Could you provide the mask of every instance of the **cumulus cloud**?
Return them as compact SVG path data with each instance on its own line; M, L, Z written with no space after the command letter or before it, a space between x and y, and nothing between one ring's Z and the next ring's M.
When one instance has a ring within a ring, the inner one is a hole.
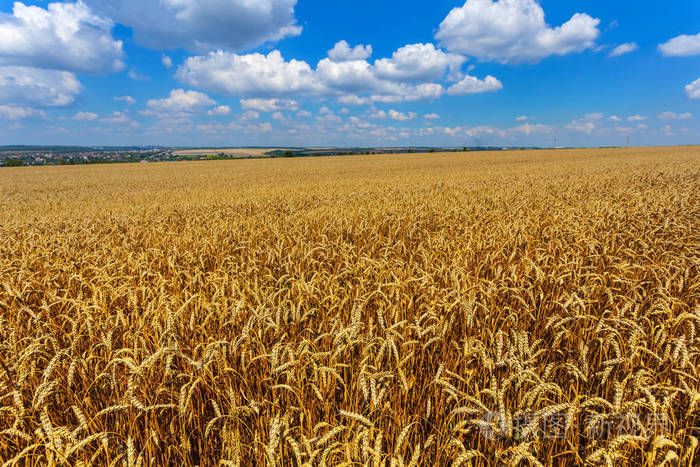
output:
M687 112L685 113L678 114L671 111L667 111L658 115L657 118L660 120L681 120L688 119L692 118L692 114Z
M596 129L598 124L605 116L601 113L589 113L583 117L575 120L569 123L565 128L571 130L590 134Z
M209 116L219 116L228 115L231 111L230 107L225 105L221 105L214 108L208 111L207 111L206 115Z
M82 87L75 74L65 71L47 70L28 67L10 66L0 66L0 102L7 104L50 106L66 106L74 102L75 98L81 91Z
M259 112L253 110L249 110L238 116L238 120L244 122L257 120L261 117L260 116Z
M261 95L271 95L309 93L319 88L312 69L306 62L297 60L285 61L280 52L275 50L266 55L257 53L241 55L221 51L213 52L205 56L196 56L188 58L178 70L176 76L181 81L192 86L225 94L239 94L244 96Z
M383 58L374 62L376 76L382 79L397 81L429 81L438 80L444 77L447 69L455 77L459 77L460 69L466 58L462 56L444 52L435 48L432 43L419 43L404 46L395 51L391 58Z
M485 79L481 80L475 77L468 75L466 75L461 81L449 87L447 93L451 95L460 95L480 93L493 92L503 89L502 83L496 78L489 75Z
M635 128L619 126L617 126L614 130L623 135L629 135L636 132Z
M396 96L390 96L397 99L392 102L399 102L403 100L407 101L430 100L436 99L442 96L444 92L444 89L442 85L435 83L422 83L417 85L403 85L395 89ZM376 101L382 101L378 96L372 96L372 99Z
M272 131L272 126L270 122L262 122L255 124L250 124L246 126L244 131L247 133L263 133Z
M215 101L205 94L197 91L186 91L182 89L176 89L171 91L169 97L158 99L152 99L147 102L147 110L139 112L143 115L150 116L154 116L161 119L185 118L197 114L205 113L205 108L216 105ZM224 115L230 112L230 108L226 106L220 106L210 109L205 114L209 116Z
M124 96L120 96L114 97L115 102L116 101L122 101L126 103L128 105L132 105L136 103L136 101L133 97L126 95Z
M354 95L345 95L338 98L338 101L343 104L350 105L358 106L363 105L367 105L371 103L371 99L367 97L361 97Z
M301 34L302 28L296 24L294 12L297 0L266 0L262 1L240 0L85 0L94 9L133 29L135 40L142 45L156 49L173 49L181 47L194 52L207 52L221 48L239 51L251 48L266 42L274 41Z
M94 121L98 119L100 117L96 114L91 112L78 112L73 118L73 120L80 121Z
M438 114L434 113L428 113L430 114L426 114L422 117L426 120L436 120L440 118L440 117Z
M321 59L314 68L304 61L284 59L279 51L274 50L266 55L257 53L241 55L222 51L213 52L205 56L190 57L177 71L176 77L185 84L212 92L238 95L249 101L265 106L264 101L285 97L336 97L340 103L348 105L365 105L374 102L393 103L406 101L431 100L441 97L446 92L441 83L423 82L444 77L447 70L451 70L453 75L458 75L460 66L464 59L438 50L431 44L414 44L399 49L391 58L376 61L374 65L365 60L353 60L335 61L329 58ZM452 93L467 93L486 92L499 89L503 86L496 78L488 77L483 81L468 77L461 77L462 81L453 86ZM425 60L417 60L417 56L422 56ZM270 109L269 111L288 109Z
M336 90L349 93L360 93L373 90L378 91L384 90L388 91L392 83L383 83L375 76L374 71L370 63L363 60L358 60L339 62L335 62L329 59L323 59L318 63L316 71L317 77L327 86Z
M576 120L568 124L565 128L572 130L586 133L590 133L597 128L596 127L595 123L587 121L580 120Z
M616 115L612 115L608 117L608 120L615 122L617 122L621 121L621 118Z
M510 129L507 133L514 134L519 134L529 136L535 134L549 134L553 132L555 128L549 125L525 123Z
M167 55L163 54L161 58L161 61L163 65L167 68L171 68L173 66L173 62L171 58Z
M328 51L328 57L333 61L337 62L359 60L364 60L368 58L372 55L372 45L358 45L353 48L345 40L341 40L334 45L333 49Z
M562 55L582 51L593 46L600 33L598 27L600 20L583 13L576 13L564 24L553 28L546 23L543 8L534 0L466 0L465 5L453 9L440 25L435 37L445 47L450 51L476 57L482 60L506 63L535 62L552 55Z
M685 90L688 97L692 99L700 99L700 78L685 86Z
M285 122L287 121L287 117L285 117L285 115L278 111L275 111L271 116L271 118L278 121Z
M319 111L320 115L316 116L316 120L323 123L328 124L335 124L339 123L343 120L338 116L331 110L324 106Z
M470 127L463 127L459 126L450 128L452 127L437 128L438 131L448 136L461 138L465 137L478 138L496 136L504 137L507 136L507 131L491 126L481 125L482 126Z
M621 44L616 47L609 53L609 57L616 57L635 51L639 48L638 44L635 42L631 42L629 43L625 43Z
M392 120L401 121L406 121L411 120L417 117L417 114L413 112L402 113L397 111L393 109L389 110L388 115Z
M106 117L100 118L100 122L117 125L122 124L131 123L132 121L131 117L125 112L115 111L110 115Z
M35 109L30 107L12 106L4 105L0 105L0 119L15 120L30 118L34 118L47 119L47 114L42 110Z
M143 75L132 69L128 71L128 77L133 80L138 81L143 81L147 82L150 81L150 77Z
M692 56L700 54L700 34L695 35L681 35L673 38L666 42L659 45L658 48L663 55L669 57L673 56L677 57L686 56Z
M632 115L627 118L628 121L632 122L636 122L643 121L648 119L648 117L640 115Z
M82 0L75 3L49 3L46 9L39 6L30 6L15 1L12 14L0 13L0 65L16 65L97 74L121 70L124 66L122 59L122 42L114 40L111 35L113 23L110 19L94 13Z
M293 111L298 109L298 102L290 99L267 99L253 98L251 99L242 99L240 102L242 108L246 110L255 110L263 112L270 112L282 110L288 110Z

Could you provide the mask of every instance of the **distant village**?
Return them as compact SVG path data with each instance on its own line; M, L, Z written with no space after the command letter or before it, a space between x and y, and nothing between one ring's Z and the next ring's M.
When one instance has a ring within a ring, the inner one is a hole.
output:
M99 148L49 146L45 147L23 146L0 146L0 167L54 165L163 162L254 158L302 157L325 156L341 156L398 153L423 153L523 149L527 148L480 147L446 148L427 147L413 148L406 147L400 148L377 147L373 148L229 148L216 148L200 150L184 150L180 148L147 147Z
M14 149L0 148L0 166L45 165L64 165L110 163L147 162L154 162L171 160L172 156L171 152L167 150L148 148L113 149L79 148L72 150L68 148L44 148L30 149L18 148Z

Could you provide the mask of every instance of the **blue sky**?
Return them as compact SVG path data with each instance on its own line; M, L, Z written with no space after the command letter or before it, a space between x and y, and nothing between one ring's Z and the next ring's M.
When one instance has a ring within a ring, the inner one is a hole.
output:
M387 1L247 0L90 0L63 2L16 2L0 0L0 144L170 145L263 146L545 145L591 146L633 144L700 144L700 1L686 0L669 2L516 0Z

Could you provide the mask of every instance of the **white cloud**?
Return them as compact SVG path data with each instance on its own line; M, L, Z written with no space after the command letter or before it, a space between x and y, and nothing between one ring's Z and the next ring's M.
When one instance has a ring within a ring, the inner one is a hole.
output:
M592 122L577 120L568 124L565 128L572 130L586 133L590 133L596 129L596 125Z
M188 58L178 70L176 76L180 80L192 86L220 93L252 96L309 93L319 88L312 69L306 62L297 60L285 61L280 52L275 50L266 55L257 53L244 55L239 55L222 51L213 52L205 56L196 56Z
M369 101L373 103L375 102L386 103L396 103L404 101L404 96L397 95L393 94L387 94L383 95L377 94L378 95L373 95L368 98Z
M141 112L145 115L153 115L162 118L181 116L201 111L205 108L216 104L216 102L204 93L193 91L186 91L182 89L171 90L169 97L160 99L152 99L147 102L148 111Z
M132 69L128 71L128 77L133 80L138 81L143 81L147 82L150 81L150 77L141 74Z
M660 129L663 135L668 136L674 136L675 134L673 131L671 126L670 125L666 125Z
M228 115L231 111L230 107L225 105L221 105L214 108L210 110L205 114L208 116L219 116Z
M510 133L518 134L522 134L528 136L534 134L548 134L553 132L554 128L550 126L541 124L534 124L526 123L515 127L509 130Z
M692 114L687 112L686 113L678 114L670 111L666 111L658 115L657 118L661 120L681 120L688 119L692 118Z
M270 122L262 122L260 123L247 125L244 130L247 133L251 132L256 133L260 133L269 132L273 130L272 126Z
M73 120L80 121L94 121L98 119L100 117L96 114L91 112L78 112L73 118Z
M478 78L468 75L466 75L461 81L449 87L447 93L451 95L459 95L480 93L493 92L503 89L502 83L496 78L489 75L483 80L479 80Z
M126 95L124 96L120 96L114 97L115 102L116 101L122 101L126 103L128 105L132 105L136 103L136 101L133 97Z
M0 118L10 120L16 120L28 118L33 118L48 119L47 114L42 110L35 109L30 107L12 106L4 105L0 105Z
M297 117L307 118L312 116L313 115L309 112L304 110L297 112Z
M462 7L454 8L442 22L435 36L443 46L452 52L473 56L483 60L505 63L536 62L550 55L562 55L582 51L593 46L600 33L598 27L600 21L584 13L576 13L563 25L553 28L546 23L543 8L534 0L467 0Z
M371 102L399 102L405 100L437 99L444 93L443 87L436 83L426 83L414 84L402 83L384 79L378 75L376 67L363 60L336 62L326 58L318 63L315 73L320 92L327 94L333 93L348 94L353 97L344 96L338 97L341 103L349 105L362 105ZM369 98L359 97L358 94L370 94ZM384 62L388 63L397 64L394 62ZM386 69L392 68L387 65ZM394 70L398 73L398 69Z
M604 118L604 114L600 113L588 113L583 118L577 119L569 123L565 128L571 130L590 134L597 128L597 124Z
M514 119L517 121L527 121L528 117L526 116L519 116Z
M608 120L615 122L618 122L622 120L621 118L616 115L612 115L608 117Z
M75 75L71 72L39 69L30 67L8 66L0 66L0 102L7 104L17 104L22 105L26 104L44 106L65 106L74 102L76 96L82 91L82 86Z
M240 115L239 115L238 119L243 122L248 121L252 121L257 120L261 117L260 116L259 112L252 110L248 110L248 111Z
M371 103L371 99L366 97L361 97L354 95L345 95L338 98L338 101L343 104L359 106L360 105L367 105Z
M242 99L240 102L242 108L245 109L255 110L263 112L269 112L281 110L288 110L295 111L298 107L298 102L290 99L266 99L254 98L252 99Z
M433 100L442 96L445 90L441 84L432 82L402 82L429 78L444 74L450 63L461 62L429 45L425 50L432 49L434 57L443 57L412 71L407 57L414 46L400 49L391 60L377 61L385 74L380 77L375 66L364 60L334 61L329 58L320 59L314 70L307 62L295 60L286 61L277 49L266 55L257 53L242 55L219 51L203 56L190 57L177 71L176 77L188 85L212 92L239 95L247 101L262 102L283 96L308 97L336 97L340 103L347 105L365 105L374 102L394 103L404 101ZM487 77L483 82L466 76L463 81L453 86L453 93L485 92L499 89L503 86L496 78ZM391 79L382 79L391 75Z
M302 28L297 23L293 12L298 0L85 0L96 10L133 29L135 41L153 49L173 49L181 47L196 52L207 52L221 48L237 51L248 49L269 41L274 41L301 34Z
M507 132L498 128L490 126L480 125L482 126L470 127L460 127L460 126L451 128L449 127L439 128L439 131L449 136L464 138L462 137L479 138L498 136L503 137L507 136Z
M435 48L432 43L419 43L404 46L395 51L391 57L374 61L375 75L381 79L396 81L410 81L408 82L438 80L444 77L448 68L452 76L460 78L460 69L466 58L459 55L444 52Z
M340 62L335 62L329 59L322 59L317 66L316 73L320 81L330 88L340 91L350 93L360 93L375 90L378 92L388 90L392 83L384 83L377 79L371 66L367 61L359 60Z
M324 106L318 110L320 115L316 116L316 120L322 123L329 124L338 124L343 120L339 116L335 115L333 111L328 108Z
M659 45L658 48L663 55L668 57L673 56L691 56L700 54L700 34L695 35L681 35L671 39L665 43Z
M609 57L616 57L635 51L640 47L638 45L635 41L630 43L624 43L616 47L609 53Z
M685 90L688 97L692 99L700 99L700 78L685 86Z
M643 121L648 119L648 117L640 115L638 115L628 116L627 120L631 122L636 122Z
M430 114L426 114L422 117L426 120L436 120L440 118L440 117L438 114L434 113L428 113Z
M388 113L389 117L393 120L400 121L406 121L411 120L417 117L417 114L413 112L403 113L397 111L393 109L391 109Z
M170 68L173 66L173 62L171 58L167 55L163 54L161 58L161 61L164 66L169 69Z
M616 129L614 130L621 134L626 135L630 135L630 134L635 132L636 131L634 128L618 126L614 128Z
M36 6L30 6L15 1L12 14L0 13L0 65L10 65L27 66L85 73L104 73L123 69L122 54L122 42L113 40L110 32L114 24L110 19L96 14L81 1L74 3L49 3L46 9Z
M373 119L380 119L387 118L387 114L386 112L382 110L379 110L375 112L371 114L370 114L368 118Z
M359 60L364 60L368 58L372 55L372 45L358 45L353 48L351 48L347 41L341 40L334 45L333 49L328 51L328 57L332 60L336 62Z
M132 122L131 118L126 112L114 111L110 116L101 118L100 122L112 124L123 124Z
M435 83L422 83L415 86L410 86L404 85L397 93L399 97L403 97L406 101L429 100L434 100L440 98L444 92L442 85Z

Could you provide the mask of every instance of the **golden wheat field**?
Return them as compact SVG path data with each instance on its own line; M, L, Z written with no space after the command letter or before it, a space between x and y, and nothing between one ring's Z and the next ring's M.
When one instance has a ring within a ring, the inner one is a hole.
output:
M375 465L398 466L461 465L698 465L700 449L700 147L394 155L95 166L0 169L0 465Z

